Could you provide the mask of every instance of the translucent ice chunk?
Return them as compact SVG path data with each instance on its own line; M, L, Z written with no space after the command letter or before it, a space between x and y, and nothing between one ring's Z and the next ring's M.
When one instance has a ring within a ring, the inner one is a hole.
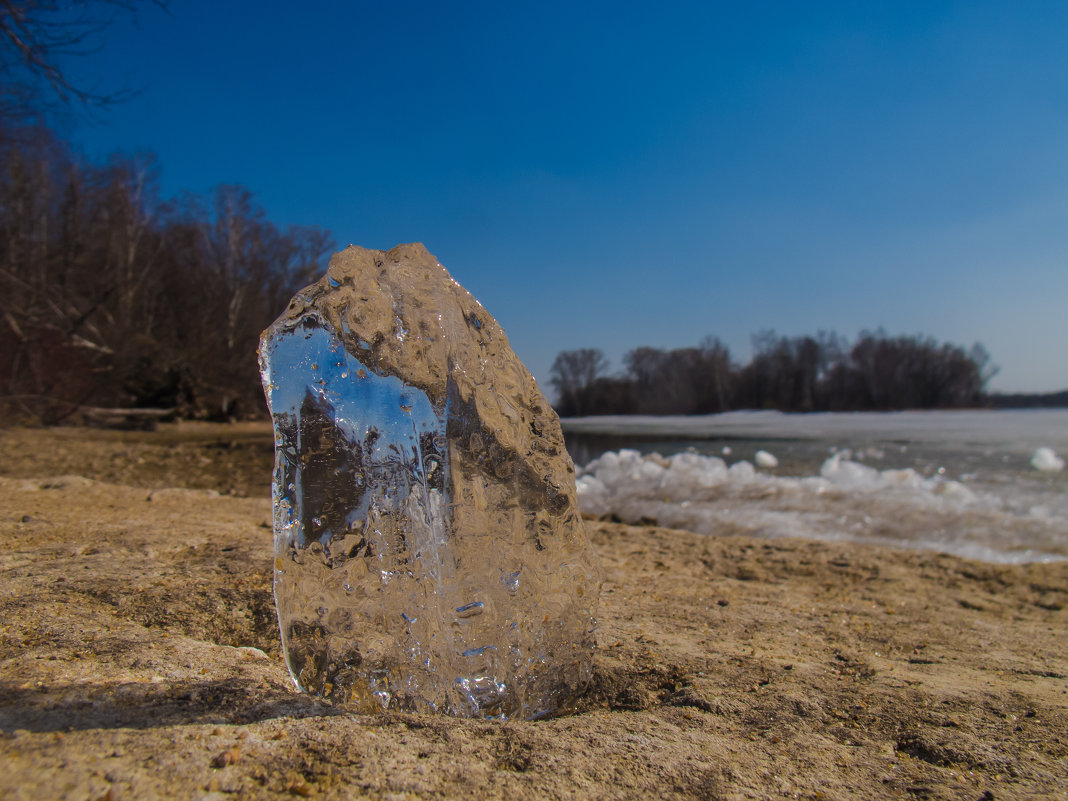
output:
M1057 472L1063 470L1066 462L1056 454L1054 450L1048 447L1040 447L1035 450L1031 460L1031 465L1037 470L1045 472Z
M757 465L762 468L773 468L777 467L779 463L777 457L765 450L758 450L755 455L755 461Z
M301 292L260 341L261 370L277 439L273 487L275 516L275 596L286 659L297 685L305 691L368 710L390 708L489 717L538 717L559 710L586 684L590 674L598 575L575 502L574 472L555 416L497 324L422 246L402 246L386 253L351 247L333 258L326 278Z

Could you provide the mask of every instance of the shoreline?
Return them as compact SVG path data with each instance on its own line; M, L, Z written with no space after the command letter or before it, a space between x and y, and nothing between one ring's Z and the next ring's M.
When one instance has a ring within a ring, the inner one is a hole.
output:
M1037 447L1050 444L1052 434L1054 444L1063 447L1068 444L1068 408L1040 408L1036 409L978 409L787 413L775 411L748 410L706 415L601 415L560 419L565 435L656 437L700 440L726 438L811 440L831 437L871 439L911 437L921 440L933 430L950 441L973 444L1012 445L1021 453L1033 451ZM997 418L1002 421L1011 418L1017 424L1010 438L1005 434L988 439L976 438L976 424Z

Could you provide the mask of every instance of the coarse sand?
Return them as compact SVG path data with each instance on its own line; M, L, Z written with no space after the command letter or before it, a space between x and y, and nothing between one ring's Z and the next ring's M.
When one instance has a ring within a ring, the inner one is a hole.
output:
M281 657L270 586L272 551L269 486L272 441L268 426L180 424L145 433L64 429L0 430L0 663L0 795L6 799L291 798L686 799L1068 799L1068 562L1011 566L979 563L939 554L847 544L741 537L726 529L717 536L588 520L604 569L594 683L572 712L550 720L506 723L410 714L356 715L296 693Z

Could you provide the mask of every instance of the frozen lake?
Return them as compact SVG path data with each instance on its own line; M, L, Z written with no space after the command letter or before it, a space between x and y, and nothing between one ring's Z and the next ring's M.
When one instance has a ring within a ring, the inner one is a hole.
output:
M1030 464L1036 449L1047 446L1063 458L1068 454L1068 409L1015 411L987 410L789 415L775 412L741 412L699 417L588 417L562 420L568 447L579 469L580 505L592 514L613 514L631 523L643 519L712 534L735 533L851 540L939 550L991 561L1030 561L1068 558L1068 471L1039 471ZM758 450L772 454L779 461L775 468L752 467Z

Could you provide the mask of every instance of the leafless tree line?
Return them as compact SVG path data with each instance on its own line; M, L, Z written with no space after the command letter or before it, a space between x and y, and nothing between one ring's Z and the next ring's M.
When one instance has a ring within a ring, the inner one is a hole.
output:
M551 382L557 392L557 410L563 417L597 414L706 414L738 409L774 409L792 412L976 407L984 402L986 384L997 371L984 347L977 343L967 350L923 336L889 336L882 330L861 333L852 345L835 333L820 332L817 336L784 337L767 330L753 337L754 356L747 365L732 362L728 348L716 338L706 338L696 347L667 350L641 346L625 354L623 374L608 375L608 361L600 350L588 348L559 353L551 369Z
M323 270L332 245L329 233L313 227L280 227L267 220L248 190L238 186L220 185L209 199L187 193L171 201L159 198L158 172L153 156L115 156L103 163L86 162L44 128L0 131L0 338L0 410L6 418L58 422L89 406L172 407L189 416L232 417L258 413L262 406L255 356L258 334L279 312L294 292Z

